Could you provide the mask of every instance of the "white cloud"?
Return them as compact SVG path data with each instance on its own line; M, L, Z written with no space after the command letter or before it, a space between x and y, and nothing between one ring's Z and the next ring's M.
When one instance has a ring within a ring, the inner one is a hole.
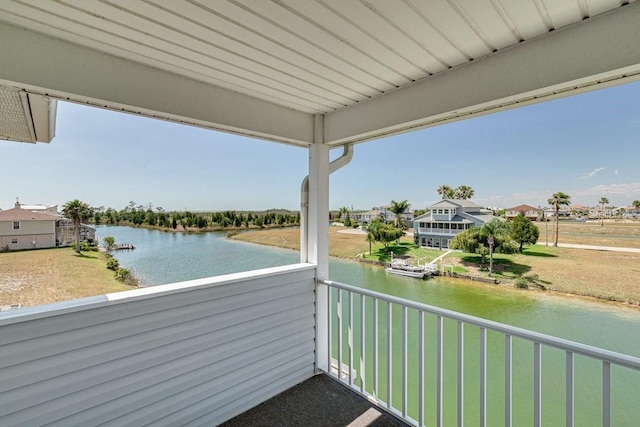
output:
M615 169L613 173L615 174L613 175L618 175L619 172L618 169Z
M599 185L586 189L580 191L576 191L576 194L594 196L606 196L610 195L617 196L631 196L640 195L640 182L633 182L631 183L614 184L604 185Z
M600 167L598 168L597 168L591 172L578 178L579 180L590 179L588 178L593 178L596 174L605 169L604 167Z

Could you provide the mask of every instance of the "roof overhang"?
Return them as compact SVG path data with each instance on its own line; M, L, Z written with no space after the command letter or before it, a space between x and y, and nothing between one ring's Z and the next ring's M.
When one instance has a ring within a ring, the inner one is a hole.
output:
M50 142L55 135L55 128L57 105L57 101L46 96L28 92L19 88L8 86L0 85L0 139L32 143L41 142Z
M621 6L609 0L593 0L588 9L599 11L591 16L572 0L559 0L539 15L548 26L526 34L528 21L518 21L514 14L536 3L523 1L521 10L508 10L507 4L488 2L461 7L453 18L429 4L401 2L392 10L385 9L389 3L375 1L363 11L361 2L331 2L331 18L308 15L318 3L250 2L239 9L235 3L215 3L221 10L200 9L221 27L208 30L203 43L203 21L190 17L192 25L175 33L193 3L155 2L127 2L117 6L80 2L72 7L66 3L43 1L35 6L12 2L0 5L0 82L2 94L11 94L15 111L23 113L23 129L11 135L0 130L1 138L29 141L48 141L54 136L55 100L60 99L299 146L310 146L314 141L314 115L323 115L324 139L331 147L373 139L638 79L640 75L640 1ZM418 57L409 65L411 52L402 53L407 40L422 43L425 61ZM503 31L491 43L491 16L501 15ZM219 62L222 55L235 76L218 63L203 67L203 58L184 59L186 55L205 55L207 60ZM436 30L443 38L450 37L440 51L428 45L438 34L425 35ZM320 40L310 48L314 36L332 36L333 45L322 46ZM376 30L398 40L397 46L375 37ZM353 54L353 58L329 54L332 48ZM351 24L328 28L338 16ZM385 80L374 73L377 68L388 70L389 77ZM139 14L138 7L158 14L152 17ZM239 51L220 51L226 45L234 44ZM184 45L178 45L171 37L185 37ZM134 28L141 18L150 27ZM366 12L358 22L348 16ZM301 63L306 60L320 68L316 70ZM454 33L469 35L453 41ZM415 25L415 17L420 15L422 27ZM344 38L340 31L347 31L354 38ZM247 22L237 22L240 11ZM360 77L346 78L349 70ZM460 55L460 61L442 59ZM134 31L138 39L125 36ZM3 95L1 104L9 104Z

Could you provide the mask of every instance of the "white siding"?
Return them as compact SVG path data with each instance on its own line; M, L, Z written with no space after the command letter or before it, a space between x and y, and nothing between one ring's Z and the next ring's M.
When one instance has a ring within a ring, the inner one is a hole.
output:
M136 290L60 304L2 313L0 321L0 425L38 425L83 426L100 424L121 426L158 425L216 425L314 375L314 309L315 269L307 263Z

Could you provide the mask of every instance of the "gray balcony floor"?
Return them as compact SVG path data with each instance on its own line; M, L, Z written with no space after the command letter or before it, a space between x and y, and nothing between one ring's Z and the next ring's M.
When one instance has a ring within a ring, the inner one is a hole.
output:
M377 427L402 427L407 426L396 418L381 411L368 401L325 375L318 375L282 393L223 424L222 427L241 427L245 426L260 427L282 426L327 427L349 426L356 427L372 426Z

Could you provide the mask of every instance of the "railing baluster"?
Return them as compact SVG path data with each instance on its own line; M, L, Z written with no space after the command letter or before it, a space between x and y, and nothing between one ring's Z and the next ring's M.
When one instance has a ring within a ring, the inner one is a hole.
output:
M352 374L353 370L353 352L354 354L353 345L353 326L354 328L353 319L353 303L352 292L349 291L347 294L348 298L348 330L347 328L348 336L348 382L351 387L353 385L354 379Z
M337 366L338 378L341 381L343 381L342 368L342 313L342 290L338 288L337 299L337 313L338 345Z
M574 356L572 352L567 351L566 354L566 424L565 422L566 427L573 427L574 423L574 360Z
M443 408L443 336L443 320L442 316L437 316L437 361L436 359L437 367L437 386L436 409L436 425L439 427L443 427L443 416L442 412Z
M534 389L533 391L534 395L534 410L533 414L534 418L533 423L534 427L541 427L541 417L542 413L541 402L541 391L542 387L541 380L541 346L539 342L534 342L534 379L533 383Z
M505 335L505 427L510 427L512 423L512 339L511 335Z
M461 427L464 425L464 325L462 321L458 321L458 355L457 360L458 364L457 368L458 372L457 386L457 412L458 426Z
M419 413L418 415L419 427L425 426L424 409L424 402L425 398L424 393L424 377L425 373L424 364L425 355L424 336L424 311L419 311L419 322L418 324L419 344L418 375L419 384L418 389L418 409Z
M387 302L387 409L392 407L392 342L392 306L391 302Z
M365 355L364 357L365 351L365 297L362 293L360 296L360 362L359 370L360 374L360 392L363 393L365 392Z
M602 411L603 421L602 423L603 427L610 427L611 416L610 409L610 385L611 365L608 361L603 361L602 371L603 383L603 390L602 403L603 407Z
M379 372L378 368L379 354L379 329L378 320L379 308L378 299L374 297L373 304L374 308L373 315L373 323L374 327L373 336L374 358L373 363L374 384L373 389L373 394L377 401L379 398L379 392L378 388L379 384Z
M486 381L487 368L486 351L487 353L486 344L487 343L486 336L486 328L480 328L480 427L486 427L486 407L487 399L486 392L487 388Z
M408 308L406 306L402 306L402 317L402 414L403 418L406 418L407 412L407 399L408 365L408 354L407 348L408 344L407 329L408 331L407 322L407 312Z
M332 294L331 296L332 289L337 289L327 285L328 298L328 302L327 307L328 312L327 316L328 322L327 332L328 336L328 341L327 348L328 346L327 357L327 369L330 376L332 373L332 353L333 349L332 340L332 327L333 323L332 318L333 314L332 299Z

